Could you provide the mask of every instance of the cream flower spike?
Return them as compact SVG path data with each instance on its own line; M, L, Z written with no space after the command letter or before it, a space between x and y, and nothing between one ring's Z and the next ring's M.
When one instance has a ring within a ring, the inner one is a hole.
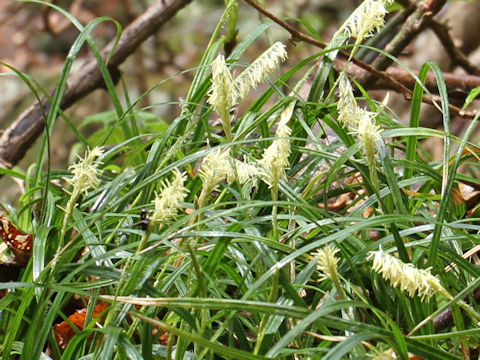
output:
M377 114L358 107L357 112L358 120L357 127L353 129L353 133L355 133L362 144L365 152L372 184L377 192L381 191L376 167L376 160L375 156L376 150L376 143L382 139L380 127L375 124L375 118Z
M367 110L361 108L357 108L357 122L356 127L352 132L357 135L360 141L363 143L366 153L375 153L374 148L375 142L381 140L381 128L375 124L375 118L377 114Z
M337 107L339 115L338 116L338 120L346 126L350 126L354 127L358 121L358 106L356 100L354 96L353 89L349 80L346 74L342 72L339 77L339 99Z
M338 295L340 299L347 299L347 296L341 284L340 278L338 272L338 265L339 259L335 256L340 250L333 245L327 244L322 248L318 250L316 254L314 254L314 259L317 263L317 268L321 273L320 280L328 279L332 281L337 291ZM353 313L348 315L353 319Z
M232 76L226 65L225 59L223 55L218 55L216 59L212 63L212 85L209 94L208 103L212 104L214 109L219 115L221 119L223 128L227 136L228 140L231 140L230 127L231 117L230 110L238 103L238 92Z
M436 277L432 275L428 269L418 269L412 263L407 264L396 258L380 250L369 253L368 259L373 259L372 269L378 273L394 287L398 287L403 292L407 292L412 298L416 294L422 301L430 298L435 294L449 295Z
M382 139L381 135L382 129L376 125L375 120L377 114L359 107L354 97L353 90L346 74L342 72L339 77L339 100L337 105L338 113L338 120L350 129L353 134L357 136L363 145L367 159L372 183L376 191L379 192L379 183L376 169L375 148L376 142Z
M248 182L248 181L252 181L254 187L257 183L257 178L260 173L260 169L256 166L252 164L235 159L234 158L233 165L235 166L235 170L237 177L237 181L242 185Z
M211 152L204 158L198 175L202 181L202 188L197 202L199 209L205 206L212 191L214 191L219 183L226 179L228 183L232 183L235 179L235 173L232 167L232 159L229 154L229 151L221 150L216 150Z
M284 43L276 42L260 56L235 79L235 85L238 91L239 99L245 98L251 88L255 88L259 83L264 81L269 74L278 67L279 63L287 58L287 54Z
M181 207L181 204L185 199L189 191L184 185L187 176L183 173L181 173L177 170L174 170L174 177L172 181L166 180L162 182L162 189L159 195L156 196L153 202L154 204L155 210L151 218L151 222L155 224L169 220L174 219Z
M231 107L237 104L238 95L235 87L233 78L229 70L226 65L225 59L223 55L218 55L216 59L212 63L212 87L209 94L208 102L214 106L216 112L220 113L226 110L229 112Z
M321 279L329 279L333 281L338 277L337 268L339 259L335 255L341 250L331 245L327 245L322 248L318 250L314 257L317 263L317 268L321 273Z
M214 190L219 183L224 180L228 178L230 183L235 179L232 179L232 168L230 162L231 159L228 151L215 150L209 153L203 160L201 168L199 172L199 176L202 180L203 186L209 193Z
M367 37L371 36L375 30L377 31L384 26L384 17L388 12L385 7L393 2L392 0L364 0L354 11L338 31L336 34L341 33L346 33L348 36L356 39L356 44L361 43Z
M288 109L283 111L275 135L277 137L265 151L261 160L258 162L262 169L260 176L264 182L268 184L270 188L278 186L280 180L286 177L286 169L289 165L289 161L288 159L291 152L289 136L291 135L291 129L286 125L292 114L293 109Z
M103 154L103 150L99 147L96 147L91 150L87 150L84 158L79 157L79 161L68 168L73 173L73 177L69 178L65 177L63 179L73 187L72 193L79 193L77 194L88 193L88 189L93 189L99 187L99 180L97 176L101 170L97 169L102 162L95 160Z
M97 160L103 153L103 151L100 147L96 147L91 150L87 150L84 158L79 158L78 162L70 166L69 169L74 175L70 178L64 177L63 179L72 186L71 192L66 191L70 196L66 206L64 209L65 213L63 220L61 232L61 242L62 242L71 217L74 209L76 208L78 200L82 194L87 194L89 190L98 188L100 181L98 178L98 174L100 173L99 166L103 163Z

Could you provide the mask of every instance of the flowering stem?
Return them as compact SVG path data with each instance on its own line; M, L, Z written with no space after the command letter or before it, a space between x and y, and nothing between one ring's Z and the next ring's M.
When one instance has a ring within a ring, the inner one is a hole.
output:
M345 291L342 286L340 282L340 280L337 273L336 272L332 275L331 279L337 291L339 299L342 300L347 300L347 297Z
M206 284L205 283L203 272L195 252L197 242L196 240L189 244L188 243L188 248L191 258L193 268L196 274L198 284L198 288L201 297L206 298L208 297ZM200 320L199 333L202 335L205 331L208 320L207 318L208 313L207 309L200 309ZM193 289L192 293L195 293L197 289Z
M265 329L270 316L269 314L264 314L258 328L258 332L256 344L254 350L254 355L258 355L265 335ZM267 301L271 303L275 302L277 298L278 288L280 269L277 269L272 280L273 282L271 290Z
M230 121L224 121L222 120L223 127L225 134L226 140L227 138L227 143L231 143L232 142L231 125L231 119L228 120Z
M201 190L200 194L197 201L197 209L203 209L206 205L207 207L208 200L213 189L209 187L208 188L204 186ZM191 220L193 224L197 224L201 222L204 218L204 211L198 211L196 216ZM180 244L184 243L181 239Z
M369 150L366 146L366 152L368 167L369 168L370 180L372 184L374 192L375 192L379 200L380 200L380 188L377 170L376 165L376 160L375 156L374 149L369 151Z
M69 167L73 175L71 178L64 178L64 180L72 186L69 200L67 204L60 234L59 247L63 246L64 240L68 225L79 198L82 194L86 194L90 189L94 189L99 186L100 182L97 176L100 171L98 168L101 162L97 160L103 153L103 151L100 147L96 147L90 150L87 150L84 158L80 158L78 162Z
M271 190L272 201L274 202L273 206L272 207L272 217L273 237L276 242L277 241L279 240L278 221L278 208L276 202L278 199L278 185L274 185Z
M77 205L77 201L80 195L78 188L74 188L66 207L65 215L64 216L62 226L60 233L60 236L59 247L62 247L64 243L65 236L68 225L74 210Z
M372 269L378 273L394 287L398 287L401 291L406 292L412 297L416 296L420 297L422 301L426 298L428 299L436 294L441 295L450 301L455 299L441 284L438 278L432 275L429 269L419 269L410 263L405 263L393 256L385 253L382 250L370 252L368 258L373 260ZM472 317L476 322L480 322L480 315L467 304L460 300L456 304L466 311L468 315ZM433 319L433 313L417 325L408 335L411 335L424 325Z

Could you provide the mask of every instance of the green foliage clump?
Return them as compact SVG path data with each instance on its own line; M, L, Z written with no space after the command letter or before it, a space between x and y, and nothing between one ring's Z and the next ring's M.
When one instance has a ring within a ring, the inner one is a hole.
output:
M327 48L297 63L281 65L290 49L277 42L235 78L233 74L246 50L273 24L264 23L238 43L227 57L217 54L225 39L218 35L237 3L229 1L181 107L182 112L170 125L129 103L125 109L113 86L107 86L116 111L92 115L83 124L101 123L103 127L90 138L78 138L88 152L67 171L47 171L42 166L48 153L48 138L52 131L69 67L67 62L51 111L38 160L26 175L14 174L25 181L26 190L12 219L35 236L32 257L17 282L0 283L8 292L0 301L0 352L2 358L43 359L273 359L408 358L410 353L429 359L456 359L479 341L478 315L469 298L479 284L479 270L461 255L478 243L478 217L466 217L465 203L451 201L460 182L479 184L475 176L456 171L475 151L468 139L477 119L473 120L463 139L452 136L447 125L443 131L423 128L414 123L402 125L387 105L372 100L362 88L363 98L355 97L346 69L337 77L331 66L339 47L356 50L363 38L382 28L386 2L370 0L378 11L368 28L361 27L361 17L340 30ZM76 327L68 344L58 344L53 327L70 316L69 304L76 301L86 308L84 329ZM435 162L423 151L420 140L427 137L445 138L445 159ZM431 320L450 307L454 324L437 334ZM427 66L417 80L411 108L418 113L423 91ZM98 52L85 27L79 38ZM362 29L353 46L346 42L357 26ZM264 86L253 102L246 95L260 84ZM450 157L450 140L459 143L457 155ZM444 112L448 110L448 98L439 86ZM299 89L310 86L308 98L299 96ZM107 303L106 309L98 314L95 306ZM362 100L368 102L368 110L357 105ZM98 63L108 81L105 63ZM220 126L214 126L218 114Z

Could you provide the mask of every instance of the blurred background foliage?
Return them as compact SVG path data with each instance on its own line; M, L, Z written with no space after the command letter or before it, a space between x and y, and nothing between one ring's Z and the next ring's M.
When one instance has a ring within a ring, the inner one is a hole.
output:
M141 95L147 93L136 106L146 130L160 130L180 113L180 102L185 97L203 53L224 7L224 0L206 0L192 2L139 48L121 67L123 78L117 85L118 90L124 83L131 102L135 102ZM29 75L47 89L52 89L57 82L68 51L78 35L78 30L64 17L50 7L5 0L0 2L0 61L12 66ZM259 2L277 16L286 19L306 33L314 34L327 41L360 1L346 0L265 0ZM64 8L85 25L98 16L110 17L120 22L124 27L146 10L155 0L51 0L55 4ZM65 111L70 120L86 138L97 132L107 131L109 124L116 120L107 92L98 89ZM23 81L0 63L0 82L0 126L3 130L28 106L35 100ZM289 34L278 26L271 26L244 55L245 63L250 62L274 41L280 40L288 45L289 61L282 66L288 68L319 50L307 44L288 42ZM75 146L78 142L77 136L63 121L59 121L52 136L51 164L53 169L65 168L73 159ZM407 62L411 61L414 70L429 60L440 62L449 59L430 35L418 40L405 51L401 60ZM242 39L266 19L245 3L240 2L237 38ZM95 28L93 36L99 48L115 37L115 25L111 22L104 22ZM0 198L9 202L17 197L21 191L10 179L1 179L0 184L4 190ZM34 145L25 158L16 169L24 172L35 157L35 148ZM399 109L399 118L409 105L399 96L393 100L392 109ZM472 4L467 12L460 7L457 13L463 12L463 16L473 18L478 15L480 6ZM454 31L471 23L458 19L458 13L454 21L448 22ZM90 54L86 46L74 65L78 69ZM438 113L427 115L427 126L437 127ZM478 41L470 40L470 52L478 46ZM250 97L254 98L266 88L251 92ZM448 19L449 5L440 14ZM385 92L377 94L373 91L372 96L381 99ZM435 142L430 148L433 153L437 147ZM458 133L465 127L460 123ZM462 2L452 2L453 7ZM110 140L115 143L115 133ZM448 64L439 65L448 69Z
M198 64L224 6L223 1L210 1L192 2L170 22L139 48L121 67L127 85L129 96L132 101L161 81L170 78L148 94L140 104L152 113L168 122L179 114L179 99L185 96L194 74L194 68ZM79 31L66 19L52 9L34 4L18 3L10 0L0 2L0 60L33 77L46 89L51 88L57 81L66 56ZM319 34L328 38L335 30L339 20L344 19L355 5L356 1L312 1L304 0L288 1L268 1L268 8L280 16L302 19L310 24ZM154 1L120 0L99 1L89 0L54 1L85 24L99 16L106 16L118 20L124 27L143 12ZM27 87L4 66L0 66L3 73L0 82L0 107L0 124L4 128L27 106L34 100ZM94 119L89 118L88 124L81 125L87 116L111 110L107 92L97 90L68 110L67 114L74 123L78 124L86 136L97 130ZM63 167L76 140L76 135L70 133L59 123L54 136L61 142L52 147L53 163ZM288 34L282 29L271 27L246 55L246 61L251 61L274 40L287 40ZM265 19L243 3L244 8L240 12L238 37L243 38ZM104 22L95 28L93 36L100 48L115 36L115 25L111 22ZM317 50L298 43L290 54L292 63L313 53ZM75 62L78 69L89 54L86 46L81 57Z

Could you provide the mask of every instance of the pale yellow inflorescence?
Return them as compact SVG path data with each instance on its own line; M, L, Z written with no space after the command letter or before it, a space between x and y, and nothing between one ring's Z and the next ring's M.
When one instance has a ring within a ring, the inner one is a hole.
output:
M358 137L364 148L373 182L375 187L378 187L378 179L375 168L376 166L375 154L376 150L376 143L382 139L381 134L382 130L376 123L376 119L377 113L375 113L359 107L354 97L353 89L345 73L341 73L339 77L339 99L337 107L338 109L338 120L350 129L351 132Z
M96 147L91 150L87 150L84 158L79 158L78 162L70 166L69 169L73 175L71 178L65 177L63 179L72 186L71 192L65 191L70 195L66 207L64 208L65 214L62 225L61 234L62 241L67 229L69 220L71 217L74 209L76 208L78 200L82 194L87 194L89 190L98 188L100 181L98 178L100 171L99 167L103 162L96 160L103 154L103 150L99 147Z
M345 33L350 37L355 38L357 44L361 43L365 38L371 36L375 30L377 31L385 25L384 19L386 14L388 13L385 6L394 2L390 0L364 0L354 11L338 31L336 33Z
M203 161L199 174L203 184L200 204L203 205L207 194L214 190L219 183L224 180L231 183L237 180L241 185L252 179L254 186L259 176L271 187L275 185L285 176L285 169L288 164L288 157L290 153L290 146L288 138L291 132L286 123L281 121L276 134L277 139L265 151L262 159L255 164L251 164L232 158L227 151L216 150L208 154ZM235 80L226 65L224 57L220 54L212 63L212 84L208 101L220 116L227 139L231 139L230 132L231 109L242 99L247 95L249 90L256 87L259 83L265 80L268 75L278 67L279 63L287 58L287 53L285 49L285 45L280 42L276 42L243 71Z
M189 191L184 185L186 179L186 175L174 169L173 181L166 180L162 182L162 188L160 192L153 201L155 210L151 218L151 223L160 223L175 218L179 210Z
M278 67L279 63L287 58L287 54L285 50L285 45L280 42L276 42L243 71L235 80L226 65L225 59L223 55L218 55L216 59L212 62L212 86L209 93L208 102L213 105L214 109L220 116L223 122L224 127L228 126L227 122L230 120L230 110L242 99L246 96L251 88L255 88L260 82L264 81L269 74Z
M339 115L338 116L338 120L346 126L350 126L354 127L357 123L358 117L357 113L358 111L358 106L354 94L353 89L347 76L343 71L339 77L339 99L337 107Z
M251 88L255 88L259 83L264 81L267 75L277 68L280 62L285 60L287 58L287 54L284 43L276 42L260 56L235 79L235 85L238 90L239 99L243 99Z
M407 264L396 258L381 251L376 251L370 252L368 258L373 260L372 269L377 272L394 287L398 287L401 291L406 292L413 298L416 294L423 300L431 298L435 294L445 294L446 290L442 286L439 280L430 273L429 269L418 269L412 263Z
M209 153L203 160L199 175L201 179L203 184L203 188L209 193L215 189L218 184L222 181L226 179L230 182L234 182L234 176L232 173L231 158L228 151L216 150Z
M333 281L337 278L337 268L339 259L335 255L341 250L329 244L318 250L314 257L317 263L317 268L321 273L321 279L329 279Z
M238 103L238 92L231 74L226 65L225 59L223 55L218 55L216 59L212 63L212 86L209 93L208 102L214 106L214 109L222 118L231 116L229 114L231 108Z
M243 185L249 181L253 182L254 186L256 185L257 177L259 176L260 172L259 168L253 164L238 160L234 159L233 164L235 167L236 178L239 183Z
M356 135L366 148L374 145L374 143L382 139L381 134L382 131L379 126L375 124L375 118L377 114L366 110L359 107L356 112L357 119L356 123L356 127L352 128L352 132Z
M260 176L263 181L271 188L279 185L280 180L286 177L286 170L289 165L289 161L288 159L291 152L289 136L291 135L291 130L287 125L288 118L284 119L281 119L275 134L276 138L268 148L264 152L262 159L258 162L261 169Z
M71 178L65 177L63 179L73 187L72 193L80 194L84 193L88 193L88 190L97 188L99 184L98 174L100 173L99 166L102 162L95 160L103 154L103 150L99 147L96 147L89 151L87 150L84 158L79 158L78 162L70 166L69 169L73 175Z
M228 151L215 150L211 152L204 158L199 174L204 187L212 191L221 181L225 180L230 184L236 180L241 184L243 184L250 180L255 181L257 176L259 175L260 170L257 166L235 159L230 156Z
M232 158L229 153L229 150L215 150L209 153L203 160L199 175L202 181L202 202L206 195L213 191L221 181L225 180L230 184L237 180L242 185L251 180L255 187L257 178L261 178L270 188L277 187L281 179L286 178L286 170L289 165L289 156L291 152L289 136L291 135L291 130L287 125L288 117L281 117L278 127L275 134L276 138L269 147L265 150L261 160L254 163L249 163Z

